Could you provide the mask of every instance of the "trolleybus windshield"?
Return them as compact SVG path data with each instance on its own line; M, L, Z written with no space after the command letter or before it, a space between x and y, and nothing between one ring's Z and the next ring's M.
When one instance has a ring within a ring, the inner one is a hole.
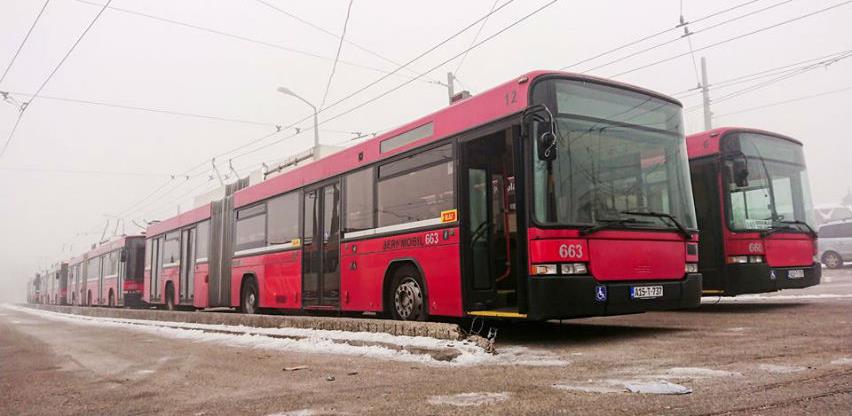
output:
M767 135L751 133L738 133L724 137L724 163L725 167L723 176L728 224L732 231L765 231L780 227L809 233L815 225L813 220L811 198L808 177L801 145L787 140Z
M612 224L606 228L658 228L675 229L671 216L685 228L696 229L696 223L682 122L682 110L679 105L656 97L625 89L586 82L565 80L550 80L537 84L533 99L555 109L556 131L555 160L545 160L538 157L538 148L534 145L534 215L539 224L588 226L591 230L604 223ZM630 212L658 213L658 215L635 215Z

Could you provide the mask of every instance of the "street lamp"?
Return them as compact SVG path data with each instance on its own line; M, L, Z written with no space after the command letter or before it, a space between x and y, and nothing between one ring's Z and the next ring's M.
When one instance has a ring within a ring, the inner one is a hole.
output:
M319 141L318 118L318 112L316 107L311 103L302 97L298 95L289 89L284 87L278 87L277 91L283 94L291 96L303 102L312 108L313 112L314 136L314 145L313 156L314 160L319 160Z

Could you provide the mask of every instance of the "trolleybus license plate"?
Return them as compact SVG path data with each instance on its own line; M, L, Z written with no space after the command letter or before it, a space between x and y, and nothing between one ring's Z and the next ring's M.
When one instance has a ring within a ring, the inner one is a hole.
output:
M804 270L800 269L796 269L794 270L789 270L787 275L789 279L796 279L803 278L804 276Z
M661 297L663 296L663 286L635 286L630 289L631 298L636 299L647 299Z

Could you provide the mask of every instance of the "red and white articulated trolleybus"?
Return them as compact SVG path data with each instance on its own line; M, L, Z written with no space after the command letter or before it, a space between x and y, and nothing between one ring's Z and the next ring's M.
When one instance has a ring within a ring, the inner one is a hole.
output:
M123 236L102 244L94 248L79 259L82 267L78 268L80 278L81 296L82 304L89 306L134 306L141 305L144 259L144 236Z
M811 197L802 144L794 139L778 134L754 129L726 127L691 135L687 138L691 172L701 238L699 269L704 276L703 287L705 294L731 296L813 286L821 281L821 266L816 258L817 235L813 228Z
M43 303L47 304L62 305L66 304L67 288L67 263L57 263L52 265L42 273L41 286L42 284Z
M247 312L268 309L387 313L396 319L421 320L431 316L457 317L476 316L541 319L618 314L698 306L701 293L701 276L697 271L697 234L680 104L671 98L636 87L581 75L540 71L527 74L365 142L250 187L230 186L224 199L148 227L148 248L145 300L155 304L238 307Z
M83 269L85 261L85 256L80 256L70 259L68 262L67 282L68 300L68 304L73 305L81 305L85 304L86 281L83 275Z

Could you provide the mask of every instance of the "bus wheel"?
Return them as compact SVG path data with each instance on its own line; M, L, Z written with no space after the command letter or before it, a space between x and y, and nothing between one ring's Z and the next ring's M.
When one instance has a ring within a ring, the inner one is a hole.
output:
M240 308L241 312L248 314L253 314L257 313L258 297L258 292L254 279L248 278L243 285Z
M92 306L92 294L90 290L87 295L87 301L86 306Z
M393 291L391 295L391 314L394 320L402 320L425 321L427 318L426 301L426 297L421 278L417 270L410 266L405 266L398 269L394 274L392 287Z
M826 265L829 269L835 269L839 268L843 266L843 260L838 253L829 251L829 252L824 253L822 259L822 263Z
M174 297L174 291L173 286L170 281L166 286L165 292L166 300L166 309L170 311L175 310Z
M108 307L113 307L115 306L114 301L114 294L111 290L109 293Z

